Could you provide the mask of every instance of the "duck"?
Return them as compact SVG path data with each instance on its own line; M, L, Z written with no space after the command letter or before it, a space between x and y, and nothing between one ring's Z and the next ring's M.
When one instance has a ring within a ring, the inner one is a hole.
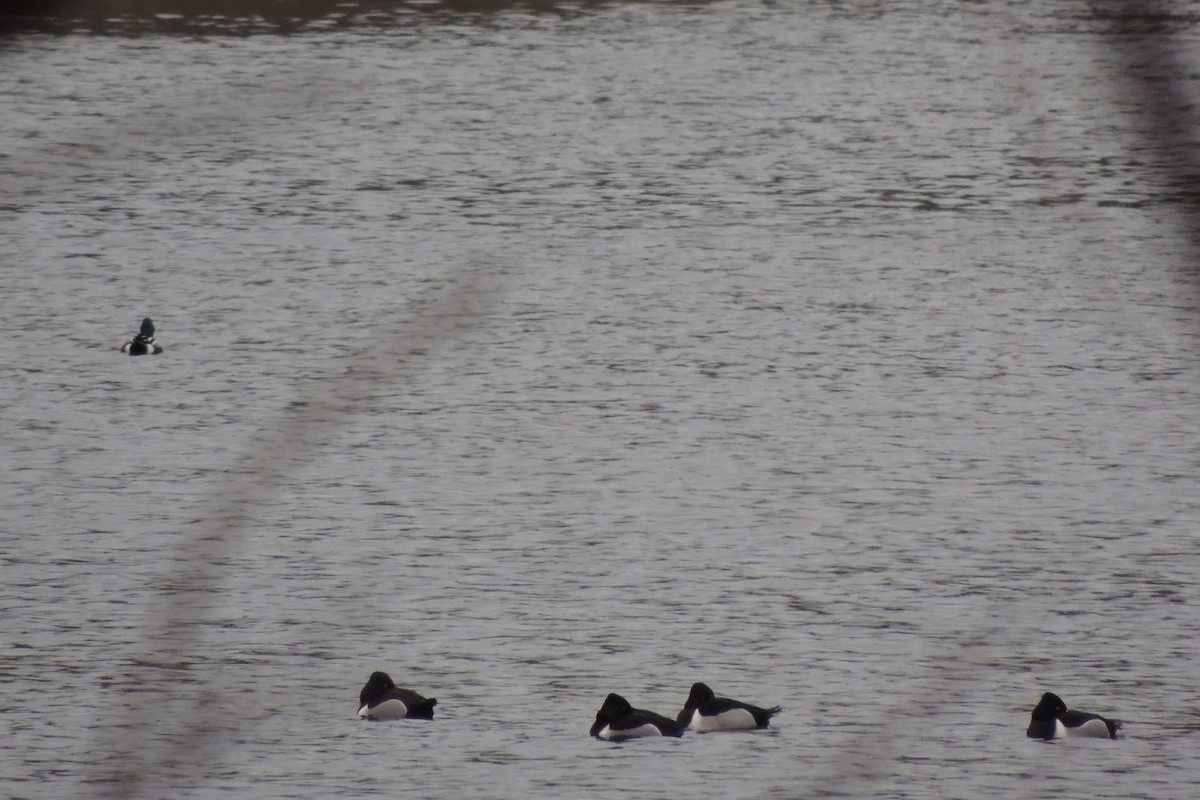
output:
M659 736L681 737L684 729L676 721L650 711L633 708L627 700L618 694L610 693L606 698L590 730L590 736L609 741L624 741L629 739Z
M702 732L763 729L768 727L770 719L781 710L781 706L764 708L728 698L717 697L711 688L701 682L693 684L683 709L677 717L678 724L684 728Z
M372 673L360 694L359 718L374 721L411 718L432 720L434 707L437 702L436 698L426 698L412 690L397 687L385 672L377 671Z
M1118 729L1124 724L1119 720L1108 719L1096 714L1068 709L1063 700L1055 694L1046 691L1032 712L1031 721L1027 731L1027 737L1048 740L1081 737L1116 739Z
M139 333L122 345L121 352L134 356L150 354L161 354L165 349L154 340L155 327L150 317L145 317L142 322Z

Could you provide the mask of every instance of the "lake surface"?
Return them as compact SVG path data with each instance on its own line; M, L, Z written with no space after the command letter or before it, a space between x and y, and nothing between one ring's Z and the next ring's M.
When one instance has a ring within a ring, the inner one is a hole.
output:
M1177 166L1155 150L1153 120L1130 81L1178 78L1132 70L1102 3L729 3L610 3L471 11L425 4L293 21L286 33L264 18L120 17L9 35L0 47L0 302L4 470L0 471L0 794L6 797L555 798L591 796L1184 798L1198 795L1200 354L1191 199ZM785 708L768 731L603 744L586 733L608 691L673 717L697 679L732 697ZM1074 706L1126 720L1123 740L1046 744L1024 737L1031 707L1049 689ZM439 700L435 721L370 724L355 718L359 688L374 669ZM1190 17L1146 16L1136 35L1154 38L1200 75L1200 24ZM165 354L128 359L117 348L150 315Z

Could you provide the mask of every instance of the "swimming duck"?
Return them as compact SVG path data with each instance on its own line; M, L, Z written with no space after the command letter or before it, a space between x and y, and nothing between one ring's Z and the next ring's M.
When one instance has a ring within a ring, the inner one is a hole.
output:
M155 327L151 319L148 317L143 319L139 333L122 345L121 352L134 356L150 354L159 354L163 352L163 347L155 342L154 336L155 332Z
M1095 714L1067 709L1065 703L1055 694L1046 691L1032 712L1031 722L1027 730L1027 737L1038 738L1049 741L1057 738L1082 737L1116 739L1118 729L1124 724L1118 720L1111 720Z
M433 709L437 702L436 698L426 698L411 690L397 687L386 673L377 671L373 673L360 693L360 705L358 713L359 718L375 721L408 718L433 719Z
M658 736L681 737L684 729L672 719L646 710L634 709L629 702L619 695L611 692L605 700L590 731L590 736L611 741L622 741L635 738Z
M767 709L727 698L717 697L705 683L696 682L692 687L684 707L677 717L680 726L701 732L728 730L747 730L768 727L770 718L781 710L780 705Z

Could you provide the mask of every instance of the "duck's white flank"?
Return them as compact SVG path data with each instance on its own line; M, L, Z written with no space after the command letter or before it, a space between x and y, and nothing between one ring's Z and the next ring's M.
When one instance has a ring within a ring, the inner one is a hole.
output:
M736 708L714 715L706 716L701 714L698 709L694 709L688 722L687 727L692 730L703 732L722 730L731 730L754 729L758 727L757 723L753 715L746 709Z
M404 719L408 713L408 708L400 699L390 698L372 708L363 704L358 713L359 717L364 719L369 717L378 720Z
M1091 719L1076 727L1068 727L1060 720L1056 719L1055 738L1102 738L1107 739L1112 737L1107 724L1101 719Z
M638 738L657 736L661 736L662 734L658 727L650 723L646 723L635 728L628 729L614 730L607 724L596 734L598 738L609 740L615 739Z

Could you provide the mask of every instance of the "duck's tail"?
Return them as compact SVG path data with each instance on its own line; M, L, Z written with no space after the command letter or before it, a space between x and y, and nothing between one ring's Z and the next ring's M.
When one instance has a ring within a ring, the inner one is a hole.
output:
M428 698L407 713L407 717L412 718L433 720L434 706L437 702L436 698Z

